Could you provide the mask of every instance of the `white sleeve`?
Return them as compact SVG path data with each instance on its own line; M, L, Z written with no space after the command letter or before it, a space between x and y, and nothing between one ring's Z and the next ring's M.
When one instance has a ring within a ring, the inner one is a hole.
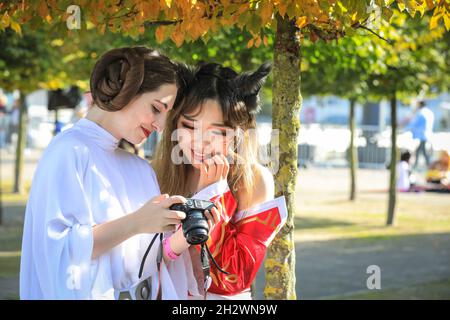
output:
M206 187L198 192L192 196L193 199L204 200L209 200L215 197L223 194L228 191L229 191L229 188L227 180L223 179Z
M92 286L91 271L91 257L93 248L92 215L90 205L83 186L84 172L87 162L87 147L76 149L72 146L60 143L47 152L42 159L35 175L29 201L27 205L22 248L22 254L20 280L20 294L22 299L90 299Z

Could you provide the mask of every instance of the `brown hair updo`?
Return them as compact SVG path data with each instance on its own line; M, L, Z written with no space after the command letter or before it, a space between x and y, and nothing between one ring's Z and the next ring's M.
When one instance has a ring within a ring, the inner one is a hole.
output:
M95 65L90 78L90 89L94 104L104 110L113 112L120 110L128 104L137 96L144 93L154 91L164 84L176 84L178 87L177 65L165 56L161 55L158 51L143 47L126 47L111 50L102 55Z

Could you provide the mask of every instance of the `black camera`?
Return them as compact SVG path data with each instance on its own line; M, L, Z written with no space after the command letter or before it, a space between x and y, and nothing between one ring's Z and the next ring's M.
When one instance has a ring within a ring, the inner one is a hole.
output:
M183 204L175 204L170 207L171 210L182 211L186 213L186 218L182 220L182 225L183 233L188 243L192 245L202 244L206 242L208 238L209 229L206 217L205 217L204 213L206 210L211 211L215 206L213 202L209 201L193 199L187 199L187 202Z

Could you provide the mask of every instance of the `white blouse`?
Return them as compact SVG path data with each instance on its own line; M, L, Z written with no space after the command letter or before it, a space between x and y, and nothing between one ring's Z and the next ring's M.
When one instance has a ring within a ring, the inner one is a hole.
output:
M90 120L82 119L71 128L61 133L53 139L40 160L34 177L26 209L23 237L20 276L20 299L116 299L119 291L131 288L139 282L138 274L141 259L154 234L142 234L131 237L108 252L93 260L91 259L93 247L93 226L118 218L135 211L160 192L155 174L148 162L117 147L119 141L107 131ZM188 261L189 255L183 254L180 258L166 266L163 261L161 271L162 299L173 299L184 298L188 289L186 285L176 287L169 274L168 267L171 274L179 275ZM142 279L152 276L152 299L156 296L158 285L156 258L159 241L159 237L147 258Z

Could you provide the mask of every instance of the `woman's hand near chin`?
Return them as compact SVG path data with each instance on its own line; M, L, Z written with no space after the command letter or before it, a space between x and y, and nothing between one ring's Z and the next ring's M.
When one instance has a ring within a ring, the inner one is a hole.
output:
M230 165L226 157L222 154L216 154L211 158L205 159L202 164L199 165L200 174L199 181L197 185L196 192L198 192L208 186L221 180L226 180L228 175Z

